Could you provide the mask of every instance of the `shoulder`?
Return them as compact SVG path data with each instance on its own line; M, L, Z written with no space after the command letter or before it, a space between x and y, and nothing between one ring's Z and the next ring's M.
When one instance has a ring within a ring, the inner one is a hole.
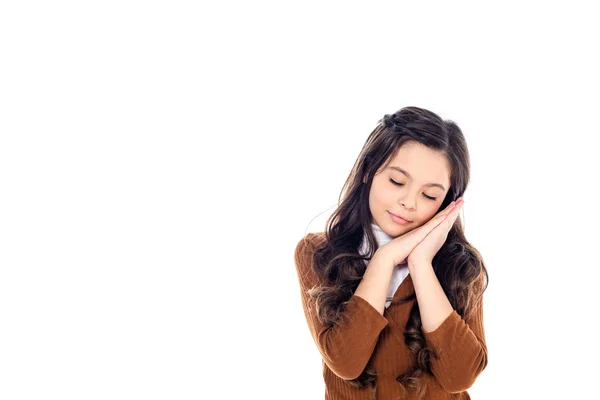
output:
M300 239L296 246L295 254L297 258L304 255L311 254L318 248L322 247L326 240L325 232L308 232L304 237Z
M301 280L305 280L310 275L312 275L312 261L314 252L324 244L326 240L325 232L310 232L300 239L295 248L295 252L294 256L296 268Z

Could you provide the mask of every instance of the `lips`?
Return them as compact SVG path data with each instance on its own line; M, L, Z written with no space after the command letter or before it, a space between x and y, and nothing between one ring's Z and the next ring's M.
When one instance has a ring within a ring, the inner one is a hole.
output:
M400 215L396 214L390 212L390 214L399 218L401 218L406 221L409 222L414 222Z

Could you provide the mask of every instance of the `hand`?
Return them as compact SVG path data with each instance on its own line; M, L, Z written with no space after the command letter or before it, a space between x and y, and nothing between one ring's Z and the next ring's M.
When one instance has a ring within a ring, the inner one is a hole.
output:
M455 202L451 202L448 207L440 212L423 225L408 232L394 239L382 246L377 251L378 253L382 253L392 261L394 266L405 262L415 247L426 238L426 236L445 220L452 210ZM421 253L416 253L415 256L421 256Z
M453 208L446 215L442 222L436 225L419 244L414 247L408 257L408 261L409 265L417 265L425 263L431 263L434 257L445 242L449 231L453 225L457 218L464 202L463 198L459 198Z

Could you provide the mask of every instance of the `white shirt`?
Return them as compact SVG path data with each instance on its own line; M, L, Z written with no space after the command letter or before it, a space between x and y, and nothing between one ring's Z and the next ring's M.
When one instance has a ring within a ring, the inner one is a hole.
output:
M409 273L408 268L408 264L406 263L395 265L388 290L385 306L387 308L391 302L396 291L399 286ZM371 223L372 230L380 247L392 240L393 238L383 231L378 225ZM367 248L366 233L361 245L359 252L362 256L367 254ZM365 260L365 264L368 264L368 260Z

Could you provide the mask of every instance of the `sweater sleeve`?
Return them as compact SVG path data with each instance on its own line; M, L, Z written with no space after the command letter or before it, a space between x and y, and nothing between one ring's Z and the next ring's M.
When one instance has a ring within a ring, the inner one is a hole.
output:
M423 331L428 346L434 348L440 358L431 357L432 372L442 387L451 393L463 392L472 386L477 377L487 366L488 356L483 323L483 295L469 318L464 319L454 310L434 331L428 332ZM475 290L481 290L484 277L482 273L475 286Z
M316 285L317 280L312 269L312 256L315 250L315 244L310 238L314 238L315 233L309 233L297 244L295 252L295 263L299 281L301 298L305 317L312 337L324 361L331 371L341 378L347 380L355 379L362 373L374 350L380 333L389 322L382 314L364 299L353 294L346 303L343 316L332 327L324 326L317 317L317 312L315 301L308 296L307 291Z

